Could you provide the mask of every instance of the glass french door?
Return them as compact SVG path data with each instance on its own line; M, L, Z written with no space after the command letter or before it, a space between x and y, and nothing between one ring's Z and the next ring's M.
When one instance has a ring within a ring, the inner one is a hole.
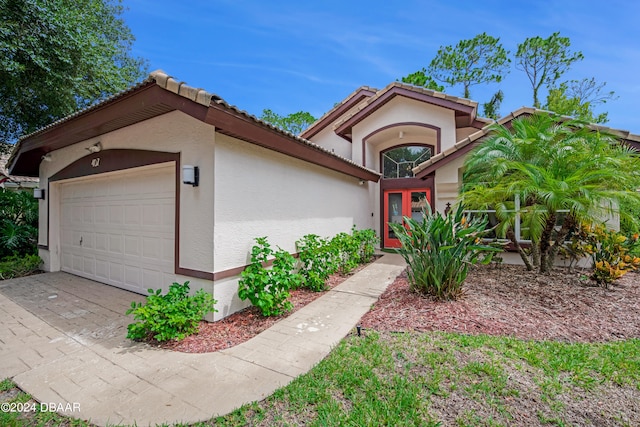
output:
M393 223L402 224L404 217L409 217L416 220L421 221L423 217L423 213L425 208L430 201L431 195L430 189L424 188L422 189L388 190L384 191L383 196L384 200L383 207L384 212L383 217L384 228L383 233L383 243L384 247L392 248L402 246L388 223Z

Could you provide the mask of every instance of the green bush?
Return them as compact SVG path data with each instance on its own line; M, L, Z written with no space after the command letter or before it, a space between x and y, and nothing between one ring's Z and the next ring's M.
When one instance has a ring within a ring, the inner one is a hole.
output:
M40 266L42 262L41 258L37 255L32 255L28 254L23 256L15 255L6 258L0 262L0 280L4 280L19 277L31 275L40 270Z
M196 292L194 296L189 296L189 281L183 284L175 283L171 285L167 294L163 295L161 289L155 290L149 288L146 303L132 302L131 308L127 310L126 315L133 314L136 322L128 325L127 338L134 340L142 340L151 336L156 340L161 342L173 339L182 340L187 336L198 332L198 326L204 315L210 312L217 312L214 306L217 301L213 299L212 295L201 289Z
M570 267L583 257L590 256L593 263L593 272L591 277L597 284L606 288L612 283L630 271L640 268L640 236L637 232L627 236L606 228L606 224L582 224L573 234L570 241L564 245L565 252L571 260Z
M352 234L354 239L358 242L360 247L358 252L360 258L359 262L363 264L371 261L375 252L375 248L379 241L378 237L376 235L374 230L370 229L356 230L354 225L352 230Z
M344 275L348 274L359 265L361 257L360 254L360 242L354 238L354 236L344 232L341 232L332 238L330 242L331 250L338 254L338 271Z
M314 234L308 234L296 242L296 246L299 252L299 260L301 264L299 272L303 278L303 286L313 291L319 292L327 289L326 282L327 277L336 272L338 268L338 254L334 246L330 245L329 241Z
M457 299L462 293L462 285L467 276L469 265L481 262L485 264L490 262L493 254L502 249L480 243L482 238L487 233L486 228L488 221L487 217L474 217L470 219L465 216L461 205L454 213L450 212L444 216L437 212L426 211L421 222L408 217L404 217L404 224L389 224L402 245L397 251L407 262L408 280L412 291L433 296L441 300Z
M287 252L279 248L274 252L271 248L266 237L255 238L257 245L252 246L251 262L240 275L238 296L243 300L249 299L252 304L260 309L263 316L276 316L291 310L293 306L288 299L290 295L289 291L298 287L302 282L302 276L295 272L295 258ZM275 257L271 269L265 268L270 257Z
M26 191L11 191L0 187L0 259L15 255L37 254L37 250L38 202L33 197L31 193Z

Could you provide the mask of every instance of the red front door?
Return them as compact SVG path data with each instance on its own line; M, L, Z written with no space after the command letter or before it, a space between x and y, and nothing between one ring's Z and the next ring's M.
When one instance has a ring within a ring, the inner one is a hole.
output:
M421 189L385 190L383 193L384 202L383 207L384 211L383 216L384 227L383 234L383 243L384 247L394 248L402 246L397 238L388 223L402 223L405 216L421 221L426 204L431 202L431 191L427 188Z

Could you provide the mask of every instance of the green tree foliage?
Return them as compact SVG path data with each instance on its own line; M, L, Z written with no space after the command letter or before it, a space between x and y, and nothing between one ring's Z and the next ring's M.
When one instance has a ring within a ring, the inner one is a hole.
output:
M499 125L493 126L490 136L466 158L461 199L470 209L495 209L499 223L497 229L498 236L510 238L530 271L537 266L542 274L550 271L556 256L570 233L583 223L592 224L599 223L602 218L618 212L618 205L632 200L639 201L640 195L635 189L640 188L640 158L634 150L618 142L614 137L591 129L577 121L560 121L557 116L542 113L512 121L510 129ZM516 200L520 203L521 227L532 242L530 255L521 248L514 232L516 217L514 207Z
M299 135L304 130L317 120L308 112L301 111L284 116L278 114L269 109L264 109L260 119L273 125L279 128L295 135Z
M608 120L608 113L594 114L594 107L607 102L616 98L613 91L608 92L604 90L606 83L597 83L594 78L590 79L586 78L582 80L572 80L561 83L558 87L549 89L546 103L543 108L550 111L563 115L569 116L592 123L606 123Z
M417 71L406 76L401 78L401 82L411 84L417 86L424 87L428 89L441 92L444 91L444 87L436 82L431 76L427 74L427 70L423 67L421 70Z
M33 197L31 192L23 191L11 191L0 187L0 260L15 254L21 256L37 253L38 217L38 202Z
M483 115L487 118L497 120L500 116L500 112L499 112L501 104L504 99L504 95L502 90L498 90L488 102L483 103Z
M463 97L470 98L470 87L474 85L493 82L499 83L508 71L510 60L508 56L509 52L504 49L498 38L482 33L469 40L462 40L454 46L446 46L439 49L435 57L431 62L428 69L428 74L436 80L443 82L453 87L459 84L463 85Z
M553 87L560 78L570 67L575 62L584 58L582 53L578 51L574 53L570 51L570 39L567 37L561 37L559 32L556 32L547 38L543 38L539 36L528 38L522 43L518 45L517 51L515 55L516 68L525 72L531 84L533 92L533 103L535 108L540 108L539 91L544 84L547 87Z
M120 16L124 10L120 0L0 0L0 140L11 141L23 134L33 131L109 95L124 89L142 77L146 73L144 60L130 56L130 51L134 38L130 30Z

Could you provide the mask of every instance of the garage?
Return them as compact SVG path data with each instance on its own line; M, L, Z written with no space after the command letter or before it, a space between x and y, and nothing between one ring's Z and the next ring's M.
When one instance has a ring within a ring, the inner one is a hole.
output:
M147 289L165 287L175 280L174 267L175 199L175 167L172 162L130 169L58 182L61 202L60 231L61 266L63 271L142 294L147 294Z

